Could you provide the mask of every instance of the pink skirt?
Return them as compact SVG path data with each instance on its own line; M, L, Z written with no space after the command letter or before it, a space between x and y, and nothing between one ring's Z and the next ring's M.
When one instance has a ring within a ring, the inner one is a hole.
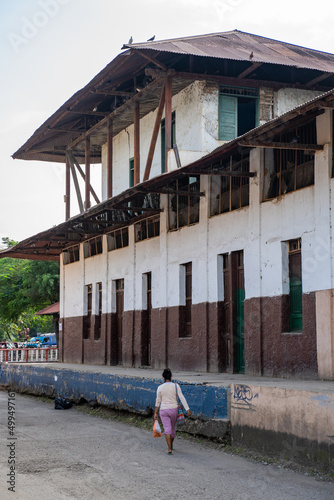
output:
M171 435L172 438L175 438L176 434L175 426L176 426L177 413L178 409L176 408L172 408L174 409L164 409L160 410L160 417L162 421L164 429L164 433L168 435Z

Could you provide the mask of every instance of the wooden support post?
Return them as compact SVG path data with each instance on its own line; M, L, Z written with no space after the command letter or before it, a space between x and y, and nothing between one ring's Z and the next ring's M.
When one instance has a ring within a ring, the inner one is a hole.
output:
M67 153L66 155L66 171L65 180L66 184L65 189L65 221L69 220L70 216L70 179L71 181L70 174L70 161Z
M80 165L76 159L71 151L68 151L68 154L70 159L73 164L77 169L79 173L84 181L84 183L86 179L85 174L81 168ZM90 184L90 191L95 200L97 204L101 202L100 201L96 194L96 193L92 186Z
M168 75L166 78L165 91L165 172L168 172L168 153L172 146L172 76Z
M136 101L134 109L134 185L137 185L140 181L140 105L139 101Z
M161 125L161 122L163 111L165 104L165 85L163 84L160 100L159 104L156 118L152 134L152 136L149 150L145 169L143 181L145 181L149 179L150 172L154 154L157 139Z
M72 153L68 152L68 157L69 161L75 188L76 191L79 208L81 215L84 211L84 208L79 185L75 168L74 164L72 161L71 154Z
M90 206L90 137L86 137L85 140L85 211L89 210Z
M107 148L107 197L108 199L112 197L113 185L113 121L111 117L108 121L108 125Z

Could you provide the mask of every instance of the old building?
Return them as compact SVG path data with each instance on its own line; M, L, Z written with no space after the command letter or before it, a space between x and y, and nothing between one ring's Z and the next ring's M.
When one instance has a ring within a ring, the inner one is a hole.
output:
M205 371L220 371L282 376L334 377L333 303L332 178L334 55L328 54L236 31L209 35L128 45L108 66L50 117L12 157L66 163L66 221L3 252L2 256L52 260L61 258L60 339L61 359L66 362L136 366ZM102 201L90 185L91 164L101 163L102 179ZM71 189L77 193L80 215L71 215ZM84 198L81 194L78 172L84 179Z

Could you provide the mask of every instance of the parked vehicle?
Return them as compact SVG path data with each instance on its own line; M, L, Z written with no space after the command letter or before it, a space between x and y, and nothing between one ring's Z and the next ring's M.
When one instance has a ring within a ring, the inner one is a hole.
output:
M42 336L41 335L42 340L40 346L41 347L57 347L56 334L47 334Z

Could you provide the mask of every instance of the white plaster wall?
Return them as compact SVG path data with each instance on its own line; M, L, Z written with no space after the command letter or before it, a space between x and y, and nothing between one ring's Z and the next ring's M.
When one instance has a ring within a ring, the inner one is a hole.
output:
M289 88L285 88L278 91L274 93L274 118L279 116L304 103L309 101L323 93L318 91L312 91L300 89Z
M213 87L203 82L196 81L184 89L172 98L172 108L176 113L176 139L182 166L191 163L220 145L223 141L218 141L218 85ZM117 195L129 187L129 161L134 155L133 145L134 141L134 127L133 124L113 138L113 195ZM142 180L144 172L157 110L140 119L140 180ZM161 136L159 132L151 169L150 178L161 174ZM106 185L107 177L107 144L102 146L102 200L106 199L107 195ZM177 168L174 151L169 151L169 170Z
M62 291L60 298L61 303L60 306L60 317L77 317L83 315L84 300L84 266L83 249L81 244L80 251L80 261L63 266L61 261L60 288Z
M333 288L334 265L332 256L333 228L331 216L334 200L331 172L331 147L327 144L331 137L331 112L327 112L317 118L319 141L324 144L324 150L315 154L315 185L285 195L270 201L262 202L262 178L264 167L264 155L262 149L252 149L251 154L251 170L257 173L256 177L250 179L250 206L231 212L209 218L209 178L201 177L201 190L205 193L200 202L200 223L174 231L168 231L167 195L161 195L161 206L166 210L160 214L160 237L134 244L134 227L129 228L129 247L107 253L106 237L104 237L104 254L84 260L81 249L81 262L64 266L62 273L62 287L65 283L61 308L66 317L81 315L85 284L103 282L103 313L112 311L114 300L112 293L113 283L116 279L125 278L125 310L141 309L143 305L142 273L152 272L152 304L154 308L175 306L179 305L182 292L180 285L180 265L191 262L193 266L193 303L214 302L223 297L222 278L218 255L244 249L245 283L246 298L265 296L276 296L288 292L285 241L297 238L302 238L303 293ZM194 147L193 136L202 141L207 124L206 119L194 125L195 136L188 124L189 118L185 110L188 106L184 103L178 107L177 123L184 131L180 136L181 143ZM202 83L187 88L189 103L196 94L199 98L194 104L195 115L201 108L204 112L212 103L212 95L206 105ZM115 149L116 165L121 166L120 157L124 156L128 167L128 156L131 152L131 143L126 154L125 148ZM142 132L151 128L154 112L142 120ZM125 131L114 139L122 144L127 137ZM177 95L172 104L178 104ZM116 174L121 176L121 171L116 170ZM129 176L127 167L125 177Z

